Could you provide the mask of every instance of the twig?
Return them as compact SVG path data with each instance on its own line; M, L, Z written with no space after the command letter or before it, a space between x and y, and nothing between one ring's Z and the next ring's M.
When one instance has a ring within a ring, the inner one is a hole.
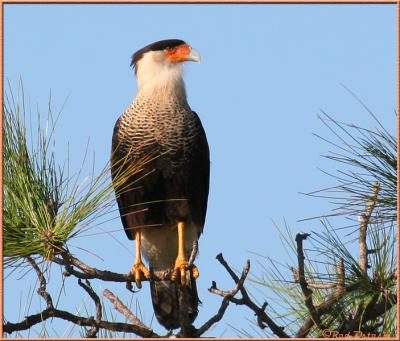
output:
M40 283L40 287L38 289L37 293L46 301L48 310L49 309L53 309L54 308L51 296L50 295L46 290L46 286L47 286L46 280L42 272L36 263L30 256L26 257L27 261L29 262L36 272Z
M231 291L227 291L219 289L218 289L215 281L212 281L212 285L211 286L208 290L212 293L213 293L222 297L226 297L226 296L230 295ZM233 303L240 305L244 304L243 301L243 299L239 299L235 297L231 297L230 300Z
M55 309L46 309L39 313L28 316L21 322L15 323L8 322L3 325L3 332L10 334L16 331L26 330L30 328L34 325L40 323L49 318L54 317L63 319L71 322L77 325L91 327L95 324L100 328L105 329L112 331L118 332L133 333L140 336L145 337L153 337L147 333L144 334L137 326L131 325L126 323L122 323L103 321L96 322L93 317L82 317L74 315L66 311Z
M63 275L69 276L72 275L78 278L83 279L99 279L104 281L117 282L124 282L129 283L133 281L132 275L126 274L122 274L113 272L106 270L100 270L96 268L89 266L73 256L66 250L62 255L62 259L55 257L51 260L58 264L65 266L66 270ZM169 278L169 273L164 273L166 274L158 275L152 274L152 281L160 281L165 280ZM72 267L75 266L82 271L77 271ZM141 280L143 281L149 280L145 278Z
M160 337L159 335L153 332L153 330L146 326L120 301L118 297L114 295L111 291L105 289L102 295L109 299L114 305L115 309L121 313L132 323L132 327L135 327L135 334L144 337L149 338Z
M97 313L96 320L92 317L83 317L75 315L65 311L54 308L51 296L46 290L46 279L36 263L31 257L27 257L28 262L32 265L38 276L40 282L40 286L38 292L45 300L47 304L47 308L39 313L27 316L22 322L14 323L8 322L3 325L3 332L10 334L14 332L28 329L35 325L53 317L64 319L80 326L90 327L93 332L101 328L114 331L130 332L142 336L147 336L145 335L141 335L141 330L138 330L135 326L131 326L123 323L112 323L105 321L101 321L101 310L100 301L98 297L90 287L90 286L80 283L80 284L96 302L96 307Z
M371 197L370 202L365 212L360 215L359 218L360 229L359 230L359 266L362 273L366 276L368 276L368 253L369 255L367 244L367 231L370 221L372 213L375 207L380 189L379 181L375 183L373 194ZM365 309L362 302L356 306L354 318L346 323L346 325L350 325L354 321L359 321L364 313Z
M209 291L223 296L224 298L220 308L222 315L228 306L224 307L224 302L225 298L228 298L229 301L238 305L244 305L251 309L255 314L260 328L265 328L265 324L270 328L273 333L279 337L284 338L290 338L290 336L284 332L284 328L279 326L269 317L265 311L267 304L266 302L260 307L251 300L243 284L240 285L239 289L241 293L242 297L241 299L236 298L230 295L229 296L229 291L223 291L218 289L214 281L213 284ZM239 283L240 279L230 267L220 253L216 258L227 271L235 282L237 284ZM244 268L248 273L250 266L250 261L248 260ZM243 283L245 279L244 277ZM243 277L243 271L242 274Z
M295 238L297 245L298 272L298 280L305 299L305 304L312 318L317 325L321 326L320 316L317 312L313 303L312 294L313 293L311 289L309 289L308 284L305 278L305 271L304 260L305 258L303 248L303 241L311 234L302 234L298 233Z
M75 315L65 311L54 308L51 296L46 291L46 281L42 272L31 257L27 257L28 262L32 265L38 276L40 283L40 287L37 292L46 300L47 308L37 314L33 314L25 317L25 319L17 323L8 322L3 325L3 332L10 334L14 332L28 329L37 324L41 323L49 318L59 318L73 323L80 326L91 327L87 335L88 337L96 335L99 328L107 329L108 330L118 332L132 333L144 337L159 337L159 336L147 328L141 328L140 326L123 323L115 323L101 320L101 307L100 300L88 283L84 285L80 280L79 285L84 288L91 297L96 302L96 319L93 317L83 317Z
M368 264L368 252L366 238L367 234L368 220L369 222L367 215L364 213L359 216L360 229L359 232L359 264L360 268L363 273L367 274Z
M89 281L87 279L85 284L79 279L78 278L78 283L89 295L95 303L96 307L96 321L95 319L96 324L92 326L92 327L88 332L87 330L86 337L89 338L96 338L96 336L99 330L98 323L101 321L102 317L102 307L100 299L91 286Z
M234 297L243 287L244 282L248 274L250 267L250 262L248 259L242 271L241 277L239 278L232 272L234 275L234 279L236 283L235 288L225 294L225 295L218 311L218 312L202 325L197 331L196 336L198 337L205 333L209 328L217 322L221 320L230 302L230 299ZM221 263L221 259L226 263L223 259L222 254L218 254L217 258ZM215 282L213 282L214 287Z
M193 264L196 257L198 253L198 241L194 239L192 247L192 251L188 262L188 267L191 267Z
M368 264L368 251L366 238L367 234L367 230L371 217L373 211L376 205L377 200L380 189L380 185L379 182L376 182L373 193L369 205L364 213L359 216L360 229L359 234L359 264L360 268L363 273L367 274Z

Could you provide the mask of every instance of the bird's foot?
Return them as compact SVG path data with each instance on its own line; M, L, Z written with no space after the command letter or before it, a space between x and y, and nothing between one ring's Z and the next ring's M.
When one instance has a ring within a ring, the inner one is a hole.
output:
M190 276L192 276L196 280L199 276L199 271L196 265L193 264L189 265L187 259L178 257L175 262L175 265L171 275L171 280L173 281L177 281L179 277L182 285L186 285L187 281L187 273L189 270Z
M139 262L135 262L130 271L129 274L133 277L137 287L140 289L142 286L141 281L145 279L150 279L151 277L151 273L141 261Z

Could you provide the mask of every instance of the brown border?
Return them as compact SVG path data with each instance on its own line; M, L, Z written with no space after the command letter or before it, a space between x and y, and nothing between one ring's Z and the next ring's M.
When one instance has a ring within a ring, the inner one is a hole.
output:
M397 60L397 69L398 73L397 86L398 99L397 106L397 169L399 174L400 164L399 156L400 152L400 72L400 46L399 42L400 36L400 1L368 0L355 1L343 0L335 0L337 1L323 0L310 1L302 0L288 0L284 1L274 0L261 0L257 1L245 0L238 1L220 0L221 1L205 0L200 1L194 0L184 0L180 1L166 0L162 1L152 0L144 0L140 1L132 0L120 0L116 1L104 0L88 0L84 1L80 0L43 0L39 1L29 0L0 0L0 44L1 48L0 53L0 103L3 104L3 26L4 19L3 14L3 4L43 4L47 3L60 4L90 4L101 3L108 4L139 3L145 4L172 3L193 4L193 3L210 4L239 4L243 3L248 4L397 4L397 37L398 41ZM0 340L32 340L35 338L21 338L17 339L13 338L3 338L2 318L3 314L3 267L1 261L0 266L0 330ZM0 123L0 187L2 190L3 180L2 146L3 136L3 127L1 118ZM0 224L0 259L3 260L2 218L3 204L3 192L1 189L0 194L0 215L1 219ZM400 336L400 295L399 286L397 284L397 336ZM399 234L400 230L398 226L397 241L397 280L399 284L400 266L400 238ZM330 338L322 339L310 338L307 340L346 340L351 338ZM382 337L378 338L367 338L370 340L396 340L396 337L387 338ZM397 204L397 216L400 217L400 204L398 199ZM400 191L400 183L398 180L397 185L397 197L399 197ZM269 338L266 340L293 340L291 339ZM202 338L202 340L215 340L215 338ZM59 338L56 340L72 340L65 338ZM73 338L73 340L85 340L81 338ZM137 338L127 338L127 340L137 340ZM103 338L98 338L98 340L110 340ZM251 339L239 339L242 340L253 340ZM1 108L1 117L3 112ZM237 338L228 338L232 340Z

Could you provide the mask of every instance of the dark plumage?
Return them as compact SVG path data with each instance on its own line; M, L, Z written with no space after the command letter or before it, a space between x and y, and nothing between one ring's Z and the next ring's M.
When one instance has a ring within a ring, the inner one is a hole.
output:
M131 163L153 154L156 158L144 167L143 174L148 174L131 188L123 192L117 199L124 228L129 239L134 240L134 228L155 225L173 225L180 221L192 221L197 225L203 227L206 213L209 182L209 151L205 133L199 118L195 112L177 102L167 103L163 106L149 99L136 101L117 121L114 130L112 146L114 164L128 154L132 156ZM146 212L129 214L146 208Z
M124 168L129 167L142 158L152 154L155 158L144 166L143 174L149 174L134 184L134 179L128 180L128 188L117 196L117 200L123 225L128 238L143 242L143 253L153 271L160 274L176 266L178 248L177 223L185 223L185 256L189 257L193 241L199 238L205 222L209 187L209 174L210 170L209 149L205 133L199 117L189 106L181 74L182 70L175 56L174 62L169 61L170 49L181 46L180 54L187 50L192 51L183 40L173 39L156 42L141 49L132 56L132 65L136 68L139 87L136 99L117 121L115 125L112 142L112 173L113 179L119 169L121 160L125 158ZM179 327L178 283L169 280L156 282L150 281L152 299L156 317L168 330ZM197 315L198 298L195 279L191 278L186 286L189 298L189 316L193 322ZM182 57L182 61L191 60L189 55ZM137 235L136 231L140 231L141 235Z

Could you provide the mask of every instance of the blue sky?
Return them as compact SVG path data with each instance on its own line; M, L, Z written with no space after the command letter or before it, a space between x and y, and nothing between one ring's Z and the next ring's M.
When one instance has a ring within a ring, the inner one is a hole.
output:
M220 300L206 291L213 279L224 289L231 289L232 283L214 258L221 251L231 265L240 270L247 258L251 258L257 273L257 258L250 252L256 252L286 262L286 257L273 224L283 225L284 220L297 232L320 228L317 221L299 223L300 219L327 213L332 207L325 201L312 199L299 194L334 184L333 180L317 169L336 170L336 166L320 157L332 148L314 137L313 132L329 137L329 133L316 116L322 109L337 119L371 128L375 125L364 109L340 84L346 85L360 97L390 131L395 134L397 93L396 86L397 64L396 6L391 5L214 5L120 4L116 5L4 5L4 76L16 91L19 78L23 80L25 93L33 108L37 106L45 113L51 88L53 109L57 112L68 97L59 121L56 135L58 159L64 161L69 143L72 170L80 167L88 140L90 153L95 153L97 167L101 168L109 159L112 132L115 121L131 102L136 92L134 73L129 67L130 57L136 50L153 41L169 38L181 38L199 50L203 62L187 64L185 75L189 104L200 116L207 134L211 152L211 184L206 225L200 241L200 255L197 261L201 274L198 281L199 295L203 302L196 326L218 310ZM75 248L75 253L90 264L123 273L128 271L133 260L134 244L127 240L118 218L101 227L110 231L122 229L112 235L126 247L103 235L78 239L74 245L84 247L104 260ZM5 318L16 322L20 308L13 303L27 297L26 287L35 285L29 275L22 280L15 274L5 280ZM225 318L208 336L237 336L228 323L246 329L253 314L245 309L230 307ZM65 292L60 295L60 307L74 309L79 307L85 294L71 279L67 279ZM146 283L140 293L133 295L139 301L147 323L152 319L149 290ZM126 301L132 298L122 285L115 286L93 281L93 287L99 292L108 287ZM61 337L67 325L54 321L55 329ZM159 332L159 326L153 321L153 327ZM60 271L55 269L53 282ZM71 335L80 336L76 328ZM52 285L56 293L60 285Z

